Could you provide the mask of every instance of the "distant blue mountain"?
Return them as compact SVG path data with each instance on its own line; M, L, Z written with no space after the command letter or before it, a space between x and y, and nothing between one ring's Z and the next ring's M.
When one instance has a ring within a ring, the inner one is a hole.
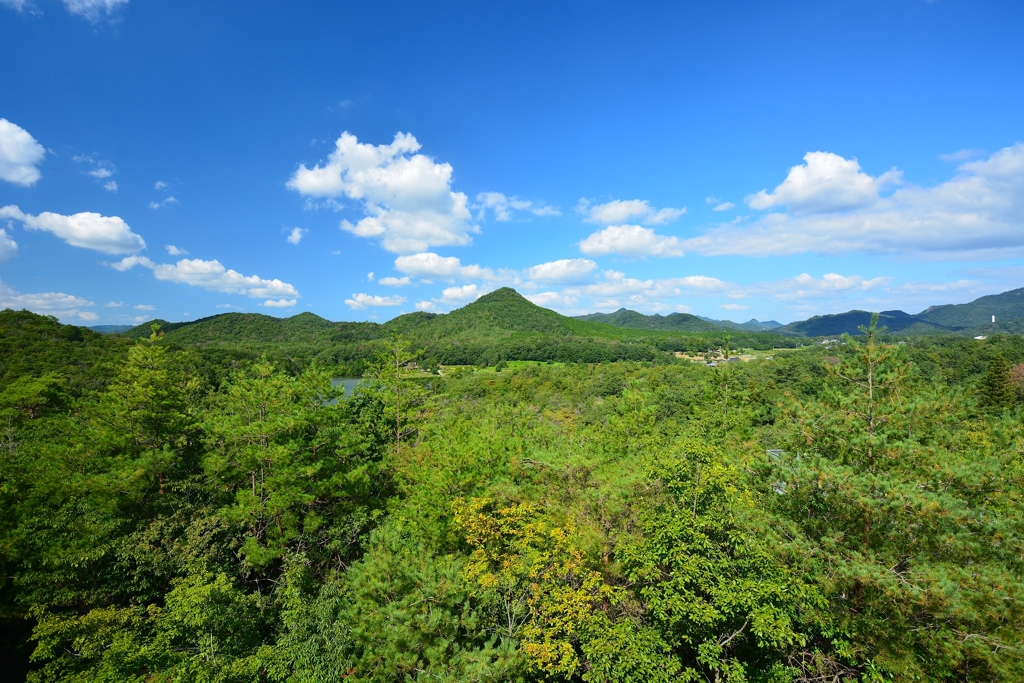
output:
M97 326L92 326L87 329L89 329L102 334L108 334L123 333L135 327L131 325L99 325Z

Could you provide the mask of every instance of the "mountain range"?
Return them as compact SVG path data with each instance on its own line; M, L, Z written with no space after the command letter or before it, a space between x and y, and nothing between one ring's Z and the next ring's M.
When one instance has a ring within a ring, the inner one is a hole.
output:
M255 313L227 313L187 322L151 321L133 328L110 325L93 327L95 331L138 337L149 335L152 324L157 324L169 339L185 345L252 342L275 343L369 342L395 330L413 338L419 343L474 343L489 335L510 336L515 335L588 338L628 342L680 333L717 336L728 331L800 337L816 337L859 333L859 327L869 324L871 312L861 310L818 316L788 324L752 319L744 324L681 313L647 315L623 308L611 313L594 313L570 318L531 303L511 288L501 288L447 314L418 312L402 315L384 324L368 322L332 322L308 312L282 319ZM880 312L880 323L892 333L903 335L947 333L965 334L1024 331L1024 288L979 298L969 303L932 306L917 314L894 310Z

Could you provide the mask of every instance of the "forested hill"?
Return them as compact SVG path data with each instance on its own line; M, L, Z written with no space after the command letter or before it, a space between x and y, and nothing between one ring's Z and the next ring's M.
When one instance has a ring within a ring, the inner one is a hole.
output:
M774 320L760 321L755 318L743 323L738 323L728 320L719 320L701 316L697 316L701 319L718 325L722 327L747 331L772 331L782 326L782 324Z
M843 313L818 316L806 320L794 322L774 330L781 334L792 334L805 337L830 336L845 334L855 335L860 334L859 328L868 326L872 315L870 311L854 310ZM890 333L909 334L919 333L954 332L953 328L945 328L935 324L919 320L917 317L898 310L879 313L879 325L887 328Z
M692 317L698 325L694 330L654 329L633 329L569 317L534 304L510 288L501 288L447 314L419 312L402 315L384 324L368 322L331 322L308 312L284 319L254 313L229 313L187 322L151 321L130 330L125 336L136 338L148 337L154 324L162 331L162 343L260 355L302 364L314 359L356 375L361 374L365 363L384 340L396 331L424 352L421 360L428 365L493 365L503 360L523 360L569 362L605 362L619 360L651 361L665 358L667 354L721 347L726 330ZM750 332L734 332L733 345L767 350L779 346L797 346L804 342L776 335Z
M612 313L593 313L579 316L575 319L603 323L623 328L636 329L651 329L695 332L718 331L722 327L714 322L705 320L693 315L678 312L665 316L659 314L645 315L623 307Z
M898 310L887 311L880 313L880 325L886 326L889 332L904 335L946 333L983 334L1002 332L1019 332L1024 320L1024 287L999 294L981 297L970 303L932 306L915 315ZM865 311L856 310L838 314L813 317L807 320L794 322L774 330L781 334L792 334L809 337L847 334L860 334L859 327L869 324L871 314ZM996 323L992 324L992 316L996 316Z
M991 319L994 314L997 323L1015 321L1024 319L1024 287L998 294L985 296L966 304L956 304L932 306L915 316L919 320L950 328L961 329L991 324Z

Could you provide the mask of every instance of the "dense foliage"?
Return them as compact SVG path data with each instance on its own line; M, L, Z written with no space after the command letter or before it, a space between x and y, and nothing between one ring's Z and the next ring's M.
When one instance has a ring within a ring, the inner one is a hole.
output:
M331 372L314 358L263 358L246 349L172 343L156 334L130 342L83 332L31 314L3 314L0 342L21 360L7 360L0 388L4 440L0 447L0 624L8 668L25 667L30 681L951 681L1008 681L1024 679L1024 339L1001 336L979 341L939 337L894 344L871 328L863 339L775 354L775 358L707 367L662 352L617 362L543 364L493 356L497 366L446 368L439 374L411 369L432 352L413 333L426 317L374 339L365 382L348 396L331 386ZM469 333L493 337L492 351L507 342L498 327Z

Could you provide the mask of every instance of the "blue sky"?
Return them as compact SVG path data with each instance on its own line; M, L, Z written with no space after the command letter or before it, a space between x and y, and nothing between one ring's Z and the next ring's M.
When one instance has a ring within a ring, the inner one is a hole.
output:
M286 316L308 310L333 320L384 320L415 309L444 312L508 284L542 305L570 314L628 307L648 313L682 311L717 318L790 320L853 308L921 310L931 304L961 302L1024 285L1024 7L1018 2L924 0L694 3L264 2L231 3L143 0L0 0L0 306L29 309L88 325L193 319L234 309Z

